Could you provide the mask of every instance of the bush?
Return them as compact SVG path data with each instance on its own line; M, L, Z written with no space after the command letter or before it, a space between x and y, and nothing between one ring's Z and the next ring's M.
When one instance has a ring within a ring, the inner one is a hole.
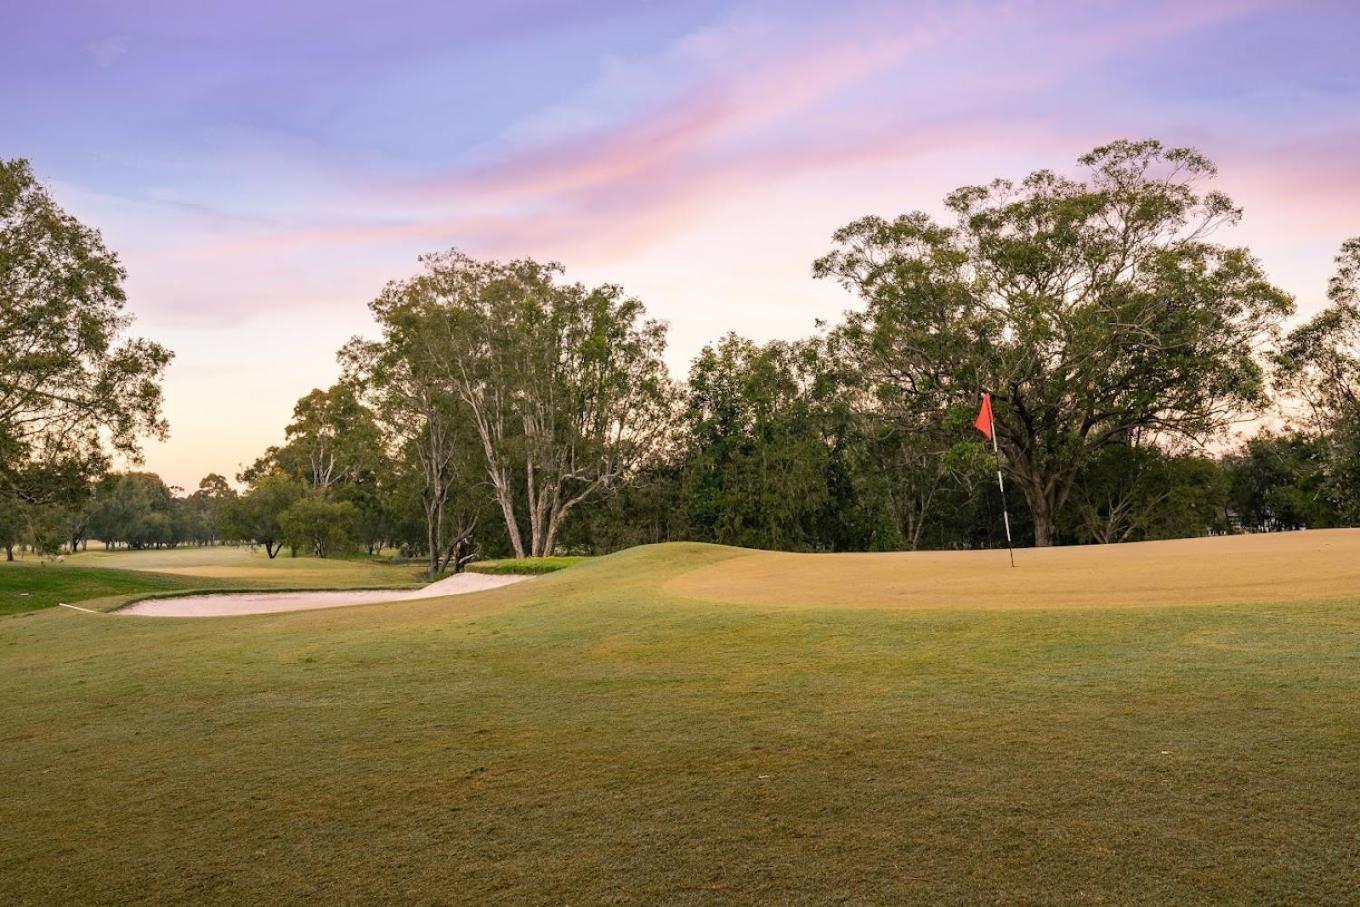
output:
M547 557L480 561L468 565L466 569L470 572L499 575L536 575L549 573L568 568L590 559L583 556L562 556L558 557Z

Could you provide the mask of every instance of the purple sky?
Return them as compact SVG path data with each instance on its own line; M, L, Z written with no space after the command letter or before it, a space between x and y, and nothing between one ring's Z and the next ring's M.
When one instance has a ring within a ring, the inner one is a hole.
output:
M130 269L128 287L139 330L178 351L166 387L173 439L148 449L148 466L190 488L208 470L232 474L280 436L296 397L335 378L334 350L352 334L371 330L365 306L386 280L413 272L416 254L457 245L475 254L558 258L577 279L618 281L672 324L672 365L679 375L698 348L730 328L762 339L800 336L854 302L835 287L809 277L834 228L862 214L933 210L952 187L1042 167L1068 168L1079 153L1115 137L1150 138L1199 147L1221 166L1219 185L1247 209L1244 224L1224 240L1249 244L1305 312L1316 310L1339 242L1360 232L1360 3L1350 2L923 3L507 2L72 3L8 4L0 31L1 157L28 156L64 206L100 229Z

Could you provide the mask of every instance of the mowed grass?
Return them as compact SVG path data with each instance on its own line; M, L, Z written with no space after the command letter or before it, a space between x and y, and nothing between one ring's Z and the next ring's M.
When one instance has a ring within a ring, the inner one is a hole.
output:
M667 590L692 598L802 607L813 606L889 608L1034 609L1261 603L1360 598L1360 529L1246 535L1130 544L1027 549L1016 552L1016 566L1011 569L1005 550L866 554L801 555L753 550L677 576Z
M262 550L231 546L209 546L140 551L90 551L68 558L67 563L84 566L151 571L229 582L248 588L345 588L406 587L424 583L424 575L420 567L391 565L372 559L289 557L287 550L271 560Z
M55 606L59 603L70 603L116 596L178 590L211 586L213 581L195 580L171 574L74 566L58 563L43 564L39 559L0 563L0 616Z
M0 899L13 903L364 903L1348 903L1360 889L1360 594L1266 603L1141 607L1112 582L1097 607L894 607L896 586L877 589L861 575L852 600L804 604L701 600L679 591L690 577L739 566L749 553L694 544L634 550L493 592L435 600L239 618L154 620L53 610L0 619ZM828 568L824 556L787 559L777 580L791 599Z

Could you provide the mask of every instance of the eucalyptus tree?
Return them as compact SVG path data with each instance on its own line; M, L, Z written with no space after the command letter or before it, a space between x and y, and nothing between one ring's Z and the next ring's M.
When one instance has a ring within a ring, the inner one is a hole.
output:
M226 501L222 510L222 531L224 538L240 541L246 541L264 545L269 558L274 560L288 539L280 517L306 495L306 489L302 482L290 476L276 473L258 477L244 494Z
M1327 294L1329 303L1325 309L1290 333L1279 357L1281 367L1280 376L1285 390L1308 402L1317 428L1328 431L1342 413L1360 411L1360 236L1344 242L1336 261L1336 272L1329 281Z
M425 549L430 579L451 568L457 573L474 555L479 508L472 493L482 474L476 433L462 408L458 395L443 382L444 367L430 357L436 350L421 336L422 322L395 310L383 326L383 340L371 341L355 338L343 348L339 356L348 379L372 408L387 449L389 467L388 486L400 489L404 468L419 476L419 497L425 525Z
M136 459L141 436L162 437L168 429L161 413L161 377L172 355L156 342L124 336L132 320L125 312L124 270L116 255L106 248L100 234L63 211L37 181L27 160L0 161L0 490L43 500L48 489L19 481L17 475L33 462L73 464L91 478L104 470L108 448Z
M1348 523L1360 522L1360 236L1345 241L1336 260L1336 270L1327 287L1328 307L1290 333L1280 352L1278 374L1283 391L1292 399L1306 403L1310 433L1324 444L1328 452L1326 491L1331 503Z
M997 436L1006 462L1031 510L1036 545L1053 544L1058 519L1083 464L1133 431L1202 439L1222 430L1229 420L1264 403L1266 395L1262 353L1293 306L1290 297L1270 283L1249 251L1212 242L1214 231L1237 222L1241 212L1226 195L1203 186L1216 174L1212 163L1193 149L1165 147L1157 141L1116 141L1079 158L1084 174L1072 178L1041 169L1017 184L1005 179L959 189L944 200L953 221L944 224L919 211L890 220L870 215L835 232L837 248L814 264L815 275L837 279L862 297L866 308L849 313L843 331L859 347L865 368L897 397L904 411L944 413L954 407L974 406L984 390L994 395Z
M451 395L475 431L485 471L516 557L552 554L565 521L577 506L625 481L667 430L665 415L673 391L661 357L665 344L665 325L646 318L642 303L611 284L592 288L562 281L562 266L524 259L507 262L479 261L457 251L422 257L423 273L389 285L370 306L388 342L399 342L442 391Z

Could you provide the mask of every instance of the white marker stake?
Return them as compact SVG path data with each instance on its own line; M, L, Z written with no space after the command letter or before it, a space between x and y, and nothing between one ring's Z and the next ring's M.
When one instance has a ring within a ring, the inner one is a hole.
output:
M1011 567L1015 567L1011 531L1006 503L1003 474L1000 465L999 447L995 430L994 413L988 406L988 412L994 451L998 461L997 476L1003 510L1003 518L1008 546L1008 551Z

